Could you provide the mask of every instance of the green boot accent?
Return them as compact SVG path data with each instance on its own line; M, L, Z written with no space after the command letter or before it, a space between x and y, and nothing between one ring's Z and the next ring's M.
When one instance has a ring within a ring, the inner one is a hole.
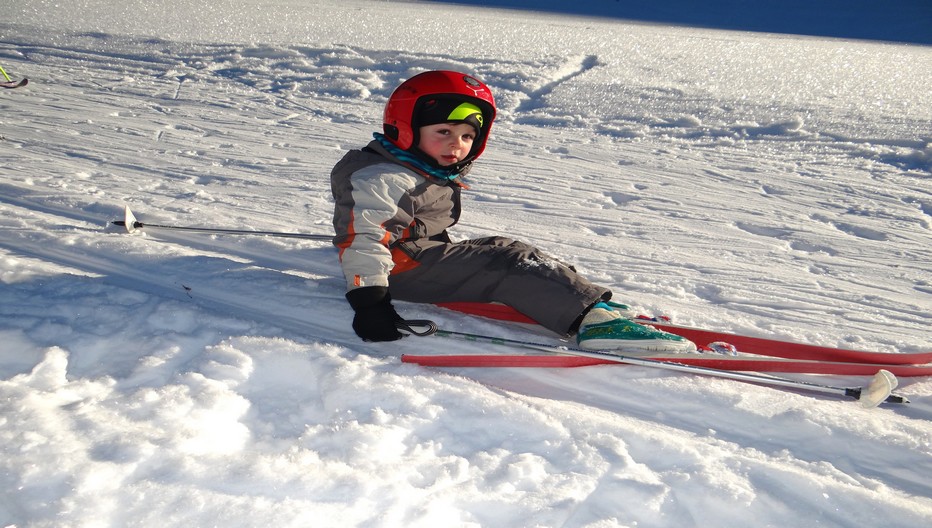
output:
M629 352L661 352L680 353L696 351L696 345L683 337L633 322L620 316L617 312L603 308L597 305L583 319L577 338L577 342L581 348L592 350L615 350Z

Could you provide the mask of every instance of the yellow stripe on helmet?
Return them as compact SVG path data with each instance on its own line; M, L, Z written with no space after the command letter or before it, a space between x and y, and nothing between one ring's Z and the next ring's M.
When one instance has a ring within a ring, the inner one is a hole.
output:
M475 118L478 122L481 128L483 125L483 117L481 109L476 105L466 102L468 103L463 103L456 107L448 116L448 121L465 121L470 117L475 115Z

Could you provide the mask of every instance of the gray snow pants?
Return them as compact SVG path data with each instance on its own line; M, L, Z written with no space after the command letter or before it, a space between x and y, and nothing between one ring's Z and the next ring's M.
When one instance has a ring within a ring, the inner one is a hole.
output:
M400 251L418 264L405 271L393 273L388 280L392 299L424 303L461 302L497 302L510 306L535 320L546 328L563 336L576 330L572 327L587 308L599 300L608 300L612 293L606 288L592 284L569 266L553 259L534 247L524 243L501 237L489 237L452 243L427 240L404 241L394 246L395 253Z

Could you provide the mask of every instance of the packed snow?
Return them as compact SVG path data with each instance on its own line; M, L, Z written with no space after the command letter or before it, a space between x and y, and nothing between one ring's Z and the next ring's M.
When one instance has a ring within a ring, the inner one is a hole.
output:
M507 350L434 336L370 345L355 337L335 250L325 241L145 230L130 235L113 224L128 204L142 222L234 229L331 234L330 168L346 150L364 145L379 127L382 106L397 83L427 68L466 70L491 84L501 110L489 147L471 175L458 239L500 233L534 243L615 291L616 299L685 324L812 343L895 353L932 350L932 103L932 49L928 46L653 25L632 21L421 2L253 0L143 2L139 0L21 0L0 4L0 64L11 77L31 79L25 87L0 93L0 527L328 526L409 527L928 526L932 520L932 379L903 378L899 390L912 404L865 409L848 399L634 366L604 366L569 369L432 369L401 363L399 355ZM558 342L541 329L485 320L428 306L396 302L399 313L455 330ZM795 378L840 386L864 386L867 378L799 375Z

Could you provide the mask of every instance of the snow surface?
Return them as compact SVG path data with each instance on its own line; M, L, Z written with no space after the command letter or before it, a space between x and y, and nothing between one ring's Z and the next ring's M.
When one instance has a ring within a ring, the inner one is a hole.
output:
M0 63L13 78L30 77L29 87L0 94L0 527L192 526L565 526L569 527L926 526L932 521L932 379L902 379L900 391L912 405L865 410L853 401L638 367L434 370L400 363L399 354L476 351L477 345L431 337L373 346L354 338L334 250L326 242L155 231L130 235L111 225L129 204L141 221L238 229L330 233L329 169L346 150L367 143L393 86L424 68L471 70L492 85L502 112L489 147L473 174L458 238L501 233L534 242L615 290L617 299L686 324L850 348L911 352L932 349L932 103L932 49L922 46L711 30L416 2L221 0L210 2L114 0L20 0L0 4ZM542 339L540 330L486 321L426 306L397 303L403 316L432 318L448 329ZM835 385L860 386L866 378L798 377Z

